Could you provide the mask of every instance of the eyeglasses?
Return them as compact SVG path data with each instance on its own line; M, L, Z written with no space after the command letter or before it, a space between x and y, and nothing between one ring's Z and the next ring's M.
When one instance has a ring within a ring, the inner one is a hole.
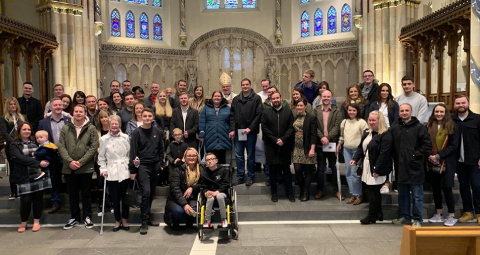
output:
M199 156L195 155L186 155L187 158L196 158Z
M207 161L205 162L208 162L218 159L216 158L210 158L205 160Z

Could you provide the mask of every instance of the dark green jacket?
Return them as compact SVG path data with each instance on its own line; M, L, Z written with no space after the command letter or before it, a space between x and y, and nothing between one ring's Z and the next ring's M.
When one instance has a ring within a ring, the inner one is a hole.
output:
M95 127L91 122L87 122L81 129L79 136L77 137L75 128L73 121L64 125L60 134L59 143L59 152L63 160L63 165L62 174L77 174L92 173L94 170L94 156L97 151L99 144L99 140L97 131ZM82 166L78 170L73 170L69 167L69 163L74 160L79 161Z
M330 143L334 143L338 142L340 135L340 126L343 116L340 110L335 105L331 105L331 112L330 112L327 124L328 135L326 136ZM325 138L324 131L323 114L322 105L319 105L315 108L314 113L317 118L317 131L318 141L317 145L321 145L320 141L324 136Z

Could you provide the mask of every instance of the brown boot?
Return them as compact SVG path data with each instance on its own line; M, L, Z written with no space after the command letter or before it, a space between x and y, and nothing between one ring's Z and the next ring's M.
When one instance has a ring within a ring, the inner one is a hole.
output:
M350 204L354 203L357 198L354 196L352 196L346 203L346 204Z
M323 191L318 191L316 195L313 197L316 199L321 199L324 195L323 196Z
M344 198L341 194L340 192L336 192L335 195L336 198L342 201L344 200Z
M363 196L361 195L359 195L359 197L358 195L353 203L353 205L357 205L361 204L363 200Z

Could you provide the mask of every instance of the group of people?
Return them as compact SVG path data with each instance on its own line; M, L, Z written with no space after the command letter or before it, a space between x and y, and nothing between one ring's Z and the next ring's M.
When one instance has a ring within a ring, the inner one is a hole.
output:
M294 166L296 183L300 190L300 201L309 201L311 184L316 171L317 189L314 199L323 199L327 165L335 177L337 157L343 156L346 163L346 177L351 195L346 203L356 205L363 203L363 182L368 186L370 204L368 216L360 221L363 225L382 220L381 193L389 192L390 186L399 193L399 218L392 222L403 224L413 222L413 226L422 226L423 184L428 180L432 183L436 212L429 221L452 226L456 223L453 192L455 172L459 180L464 212L458 221L480 220L480 149L480 116L470 111L468 97L462 96L455 100L456 113L452 117L446 104L436 104L431 116L427 116L427 100L414 91L413 77L402 77L403 94L394 100L390 84L378 84L371 70L363 71L364 82L347 88L346 100L338 106L326 80L316 85L313 70L305 70L300 83L295 85L289 104L267 78L261 81L262 90L256 94L249 79L242 79L240 94L232 93L231 78L224 72L220 78L221 90L215 91L206 99L202 86L196 86L191 97L187 94L186 80L179 80L173 89L168 88L162 91L157 83L152 83L148 97L141 87L133 87L128 80L121 82L114 80L110 83L111 94L103 99L77 91L71 99L60 83L54 86L54 96L43 109L39 100L33 97L33 84L24 83L22 97L6 99L4 115L0 120L0 130L6 143L6 156L11 165L11 200L20 195L21 233L26 230L28 217L33 207L34 220L33 231L39 231L44 189L51 189L52 214L61 209L60 193L63 173L65 178L72 217L63 229L73 228L83 220L86 228L93 228L90 187L93 171L97 177L97 197L101 206L104 177L116 221L113 231L128 230L129 207L122 203L131 180L137 182L142 194L141 208L142 222L140 233L147 234L149 226L159 226L150 213L156 185L170 186L164 221L175 229L184 218L188 226L193 224L198 194L202 189L210 209L214 199L224 201L229 183L228 170L220 165L227 163L226 151L232 150L237 168L234 184L253 185L256 162L263 163L273 203L278 201L277 191L278 183L283 182L288 201L295 202L290 165ZM442 205L442 191L446 201L449 215L444 221ZM212 210L207 209L205 225L209 227ZM345 200L335 184L334 193L337 199ZM222 226L226 226L225 211L221 210ZM410 191L413 199L413 214L411 214ZM395 178L390 181L388 176L393 170ZM79 205L80 193L82 198L82 216Z

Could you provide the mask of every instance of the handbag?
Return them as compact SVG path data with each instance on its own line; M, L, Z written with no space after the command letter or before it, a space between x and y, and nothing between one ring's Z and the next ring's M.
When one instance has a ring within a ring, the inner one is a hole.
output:
M345 160L343 150L344 148L343 143L340 147L339 151L337 156L339 164L340 163L345 163Z
M133 183L132 187L128 187L123 201L124 204L132 208L140 208L140 205L142 200L142 196L141 191L136 180L136 178L133 182Z
M439 174L443 174L441 173L445 172L445 161L444 161L439 165L431 165L430 169L432 173Z

